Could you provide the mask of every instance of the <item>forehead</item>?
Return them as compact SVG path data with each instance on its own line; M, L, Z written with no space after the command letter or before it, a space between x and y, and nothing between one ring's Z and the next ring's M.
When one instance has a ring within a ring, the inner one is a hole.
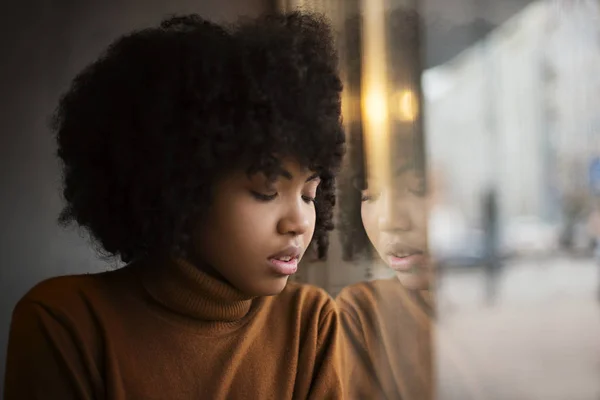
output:
M418 172L424 170L425 152L422 134L411 123L401 129L395 129L387 140L389 152L387 155L389 158L389 162L385 163L386 167L386 172L391 178L395 178L409 171ZM371 173L376 171L372 170Z
M263 175L267 177L267 179L274 180L281 178L284 178L289 180L298 179L304 179L308 177L318 176L318 171L314 170L292 158L285 158L281 159L273 159L270 163L261 166L259 165L248 169L247 172L248 176L251 177L257 174Z

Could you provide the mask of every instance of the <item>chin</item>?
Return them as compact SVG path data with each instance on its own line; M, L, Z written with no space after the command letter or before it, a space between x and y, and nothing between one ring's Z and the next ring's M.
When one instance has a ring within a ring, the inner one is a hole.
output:
M412 274L397 272L396 275L398 279L405 288L409 290L426 290L430 289L430 279L426 273L420 274Z
M259 297L266 296L273 296L278 294L282 292L285 288L289 279L288 275L283 277L278 277L274 279L269 279L262 283L249 289L248 291L250 295Z

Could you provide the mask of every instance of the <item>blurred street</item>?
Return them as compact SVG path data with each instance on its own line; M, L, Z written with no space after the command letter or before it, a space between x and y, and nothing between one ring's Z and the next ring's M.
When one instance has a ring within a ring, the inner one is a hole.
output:
M437 338L440 357L439 373L445 393L440 393L439 399L453 399L452 384L447 377L457 369L471 380L476 398L489 399L531 400L535 399L596 400L600 397L600 304L597 300L600 268L590 259L579 259L563 256L544 260L515 260L506 265L499 277L497 302L491 306L485 306L485 278L482 270L448 271L439 293L440 325Z

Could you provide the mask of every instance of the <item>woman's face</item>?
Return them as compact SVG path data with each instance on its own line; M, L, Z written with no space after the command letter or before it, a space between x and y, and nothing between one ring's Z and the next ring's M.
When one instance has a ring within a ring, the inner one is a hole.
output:
M380 187L380 189L363 191L361 212L363 224L370 241L383 261L391 268L395 270L398 278L405 287L417 290L428 289L430 280L431 268L427 245L427 208L423 175L407 164L399 169L390 183L386 184L374 184L370 182L371 187Z
M197 256L215 272L244 293L253 296L275 295L283 290L290 275L295 273L301 258L311 241L315 229L316 215L314 200L320 180L315 173L304 168L294 161L286 160L280 173L274 180L269 180L262 172L250 176L243 170L237 171L221 179L215 186L207 219L203 223L194 240Z

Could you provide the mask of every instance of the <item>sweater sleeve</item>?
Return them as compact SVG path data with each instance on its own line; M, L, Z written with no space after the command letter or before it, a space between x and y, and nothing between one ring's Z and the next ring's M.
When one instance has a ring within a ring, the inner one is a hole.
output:
M323 316L319 324L316 353L315 366L311 385L307 398L316 400L327 399L341 399L345 398L343 392L343 385L341 367L341 347L339 324L339 316L336 309L330 308Z
M9 337L6 364L4 400L70 399L85 400L94 398L90 370L86 366L84 353L78 344L69 322L39 303L23 300L17 304L13 313Z

